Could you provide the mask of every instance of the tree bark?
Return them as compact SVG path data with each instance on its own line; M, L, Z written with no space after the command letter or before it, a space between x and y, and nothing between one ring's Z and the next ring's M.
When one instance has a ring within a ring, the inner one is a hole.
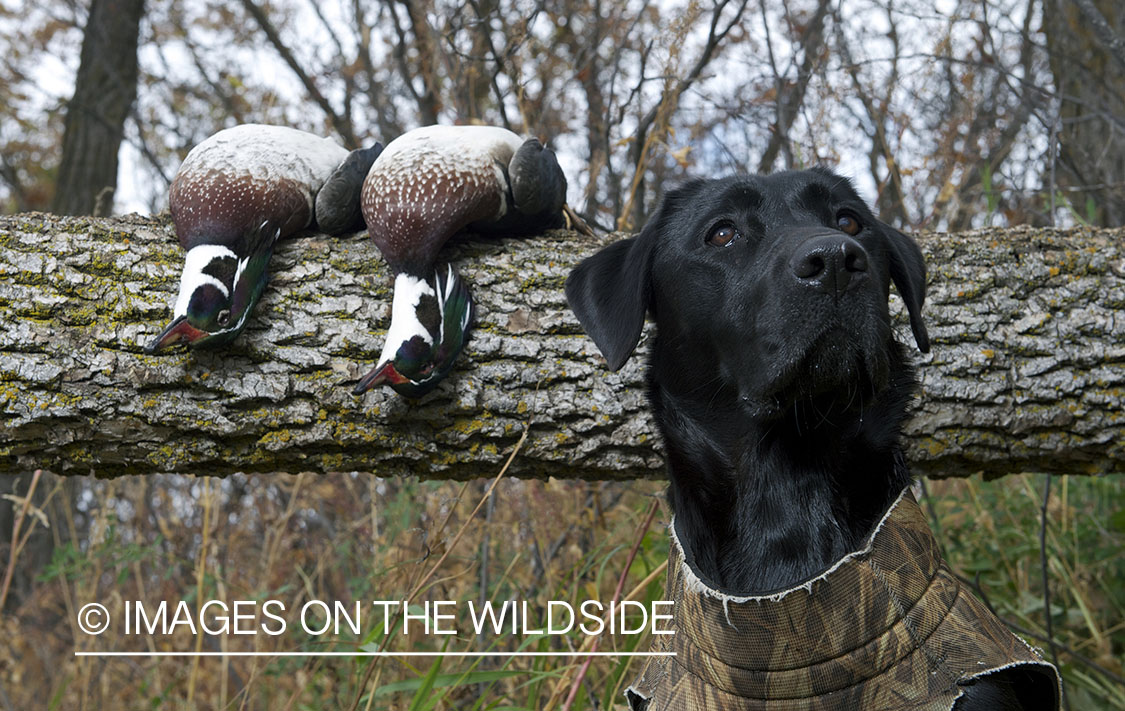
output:
M607 478L663 476L660 445L644 399L644 345L619 373L612 374L565 304L563 281L575 263L607 242L560 231L527 240L464 241L446 250L478 302L478 325L452 375L433 393L414 403L383 389L355 398L348 387L374 364L389 316L391 278L378 252L362 233L338 239L313 234L283 241L274 257L271 281L245 332L227 349L147 356L140 349L169 320L183 258L166 218L81 219L29 214L0 218L0 474L41 467L63 474L115 475L166 472L224 475L241 471L353 471L460 478L495 475L527 425L529 436L510 470L513 476ZM931 268L926 315L934 350L917 358L922 387L905 438L915 473L937 475L1031 471L1086 473L1125 472L1125 422L1121 406L1125 383L1125 231L1016 229L918 236ZM901 339L911 342L897 295L891 299Z
M1119 63L1125 28L1125 6L1118 0L1100 0L1078 3L1061 0L1045 0L1043 24L1050 64L1059 98L1058 183L1080 218L1104 226L1125 226L1125 75Z
M88 215L94 212L98 196L107 188L115 189L117 184L118 152L124 136L124 124L136 97L138 74L137 52L139 28L144 9L144 0L93 0L85 30L74 94L67 108L62 153L52 211L60 214Z

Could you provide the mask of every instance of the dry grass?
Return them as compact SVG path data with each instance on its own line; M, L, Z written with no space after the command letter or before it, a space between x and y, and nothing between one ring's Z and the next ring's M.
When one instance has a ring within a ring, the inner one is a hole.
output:
M1053 478L1045 534L1053 635L1071 709L1125 709L1125 560L1125 481L1120 477L1075 477ZM1002 618L1051 657L1044 611L1043 574L1040 559L1040 526L1045 476L1023 474L985 483L972 479L929 482L931 522L955 571L971 582Z
M195 636L182 624L172 636L125 635L119 622L95 638L77 631L77 608L92 600L105 604L114 620L123 620L125 601L187 601L193 611L202 600L281 600L291 612L310 600L340 601L405 600L415 590L414 602L521 599L544 605L547 600L611 600L637 532L661 487L656 481L629 484L500 480L491 505L486 504L451 547L488 483L425 482L342 475L324 476L241 476L223 480L169 476L84 482L77 505L47 507L52 535L60 536L53 560L33 593L4 618L0 632L0 709L53 708L297 709L310 708L408 708L431 669L438 675L417 708L460 708L510 706L534 708L566 696L580 660L532 658L440 659L336 657L330 658L148 658L104 659L72 656L75 650L196 651L372 651L382 645L382 615L365 615L363 633L311 637L292 623L284 635ZM408 635L396 630L386 638L388 650L495 650L565 650L583 643L585 636L435 636L412 626ZM667 548L661 528L654 524L645 536L624 586L627 591L663 563ZM600 657L584 676L583 687L602 701L630 664ZM658 599L662 583L659 576L639 593ZM64 541L66 530L89 531L73 545ZM605 639L606 644L648 645L643 639ZM446 560L423 581L443 555Z
M51 529L35 524L29 550L41 535L55 538L53 562L38 572L38 583L0 621L0 709L564 709L621 708L623 687L640 666L637 659L597 657L584 669L581 658L233 657L184 659L75 657L74 650L201 651L290 651L425 650L570 651L592 641L583 635L430 635L383 630L381 615L365 615L361 632L313 637L291 625L284 635L197 636L182 627L172 636L125 635L119 623L97 638L76 630L76 610L88 601L102 602L119 621L126 601L186 600L192 610L204 600L281 600L290 612L311 599L345 602L415 598L413 602L521 599L542 607L549 600L611 600L616 592L646 600L663 598L660 567L668 553L661 506L652 525L645 524L663 484L499 480L492 498L470 517L490 482L426 482L341 474L329 476L237 476L222 481L178 476L81 481L68 497L56 494L43 511ZM1117 683L1125 641L1125 569L1121 479L1056 478L1047 537L1055 638L1067 649L1060 652L1073 709L1125 708L1125 690ZM978 583L1000 615L1037 635L1044 630L1038 547L1040 477L1018 476L987 483L971 480L928 482L937 530L954 568ZM648 649L648 637L601 637L600 650ZM48 475L37 485L36 506L60 481ZM1079 662L1071 651L1095 663L1112 676Z

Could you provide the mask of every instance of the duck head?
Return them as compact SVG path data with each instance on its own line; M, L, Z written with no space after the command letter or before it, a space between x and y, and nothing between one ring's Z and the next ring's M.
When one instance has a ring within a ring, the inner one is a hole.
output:
M460 278L449 265L444 272L439 269L430 280L401 273L396 277L392 307L391 323L378 365L358 382L353 391L358 396L376 385L385 383L401 395L412 398L420 397L431 390L447 375L464 344L473 313L473 305L469 292Z
M280 235L280 228L265 222L246 234L247 255L241 256L227 246L216 244L201 244L190 249L187 253L172 321L144 350L149 353L155 353L181 339L194 348L210 348L225 344L233 340L242 329L250 312L260 297L268 278L267 268L274 244Z

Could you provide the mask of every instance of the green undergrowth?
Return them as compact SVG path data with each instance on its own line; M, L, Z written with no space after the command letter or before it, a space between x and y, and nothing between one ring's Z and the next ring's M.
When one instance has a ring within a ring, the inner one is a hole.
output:
M6 662L0 654L0 685L17 708L101 709L106 708L233 709L458 709L488 711L623 709L623 690L640 671L640 658L564 656L591 648L583 634L554 635L540 629L548 602L611 601L617 589L645 605L664 598L664 574L651 575L666 560L668 544L662 482L500 481L490 502L481 503L489 481L459 483L338 474L321 476L251 475L215 480L180 476L126 477L109 481L43 479L35 497L37 505L54 489L53 499L40 509L51 529L37 528L27 550L52 538L54 551L44 562L25 552L16 577L33 581L0 621L0 638L16 642ZM1052 480L1046 535L1052 630L1072 710L1125 709L1121 662L1125 654L1125 479L1058 476ZM930 481L924 504L952 568L978 589L995 611L1049 655L1039 545L1043 476L1019 475L985 483L977 479ZM75 631L76 607L99 601L120 619L125 601L184 601L191 611L211 599L284 602L288 624L282 635L194 636L181 627L169 635L126 635L119 625L94 638ZM338 601L349 611L358 602L364 612L360 629L310 635L297 626L295 612L311 600ZM475 634L466 606L526 600L535 617L519 632ZM340 652L337 657L109 658L74 657L74 650ZM373 600L407 601L414 615L436 602L452 601L455 634L425 634L416 616L405 631L401 615L374 614ZM600 636L598 651L648 651L650 634ZM363 656L378 652L430 652L438 656ZM456 656L471 651L495 652L491 658Z
M952 569L974 588L1007 623L1049 659L1058 659L1071 709L1125 709L1125 524L1125 479L1119 476L1094 477L1088 476L1052 477L1046 510L1045 544L1052 637L1048 637L1040 542L1045 476L1024 474L983 483L978 479L952 479L927 482L929 500L924 506ZM1048 640L1056 642L1053 652Z

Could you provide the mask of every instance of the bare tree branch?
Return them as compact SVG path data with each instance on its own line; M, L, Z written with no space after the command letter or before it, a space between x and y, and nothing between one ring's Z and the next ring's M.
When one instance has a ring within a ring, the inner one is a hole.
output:
M640 118L630 148L630 162L634 170L633 187L619 218L620 228L643 225L645 213L645 185L644 174L650 149L649 132L659 117L670 113L678 103L679 99L699 78L714 57L719 47L732 30L740 21L748 1L742 0L725 26L720 29L722 14L732 0L719 0L714 3L706 42L699 56L690 70L680 78L672 81L662 94L661 99Z
M787 156L786 168L792 168L792 157L789 147L789 130L793 119L803 105L809 81L813 75L823 43L823 31L831 0L820 0L800 39L802 60L795 82L789 83L783 75L778 73L773 63L771 47L770 53L771 61L775 74L776 98L775 111L776 121L768 143L759 162L758 173L770 172L779 152L784 149ZM765 15L764 0L761 12Z
M1120 67L1121 71L1125 71L1125 39L1115 31L1091 0L1074 0L1081 13L1092 28L1097 39L1114 58Z
M285 44L264 10L253 0L241 0L244 7L255 20L260 28L266 35L270 43L302 83L311 99L316 103L332 123L333 127L340 136L346 147L353 149L359 147L350 118L339 113L321 92L313 79L300 64L293 53Z
M438 123L440 103L436 86L437 78L433 62L433 53L431 31L424 14L418 6L416 0L389 0L389 13L392 18L399 42L395 48L395 54L403 79L418 106L422 126ZM406 29L402 26L395 6L400 3L406 11L418 56L413 67L407 60L406 52L410 44ZM421 93L413 86L416 78L422 83Z
M372 113L381 137L386 141L402 133L404 126L398 121L394 103L390 98L378 76L373 62L371 40L371 25L375 22L366 17L364 4L359 0L352 0L352 19L356 32L356 40L358 44L358 54L366 86L366 96L372 107ZM380 5L389 15L393 15L393 8Z

